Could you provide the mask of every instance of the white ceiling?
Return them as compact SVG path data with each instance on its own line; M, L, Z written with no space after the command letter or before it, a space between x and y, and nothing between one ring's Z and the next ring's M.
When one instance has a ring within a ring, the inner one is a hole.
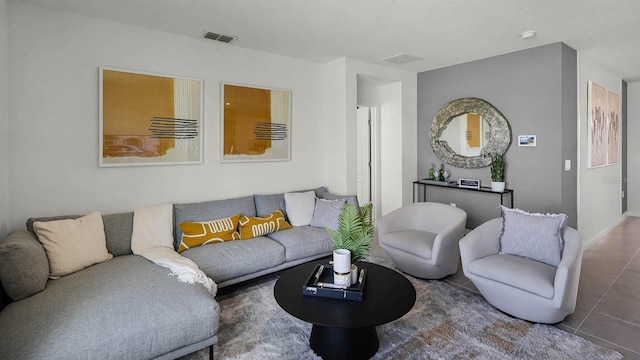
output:
M344 56L420 72L561 41L627 80L640 82L640 0L54 0L15 0L198 38L208 31L236 36L237 40L226 46L236 46L318 62L325 62ZM389 64L380 60L401 53L406 53L423 59L402 65ZM535 38L524 40L518 35L527 30L536 30Z

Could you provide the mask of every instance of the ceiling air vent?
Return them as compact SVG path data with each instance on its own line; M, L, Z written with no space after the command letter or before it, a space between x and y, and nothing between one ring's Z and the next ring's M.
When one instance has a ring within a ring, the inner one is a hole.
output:
M396 64L403 64L414 61L419 60L423 59L422 58L411 55L405 53L401 53L401 54L396 55L382 59L382 61L390 62Z
M236 39L235 37L229 35L225 35L212 32L206 32L204 36L204 38L205 38L222 42L226 43L230 43Z

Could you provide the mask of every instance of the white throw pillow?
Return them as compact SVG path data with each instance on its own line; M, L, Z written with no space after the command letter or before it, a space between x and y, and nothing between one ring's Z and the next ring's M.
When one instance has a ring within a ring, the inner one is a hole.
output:
M71 219L43 222L34 222L33 226L39 240L46 252L50 264L49 278L54 279L67 275L97 263L109 260L113 257L106 248L106 240L102 218L100 212L94 212L78 219Z
M307 191L309 192L286 193L284 194L286 211L289 222L293 226L303 226L310 225L313 216L315 205L315 191Z

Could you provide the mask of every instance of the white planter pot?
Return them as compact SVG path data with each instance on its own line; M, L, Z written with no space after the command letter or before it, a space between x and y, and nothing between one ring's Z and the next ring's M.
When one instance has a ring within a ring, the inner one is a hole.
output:
M505 182L493 182L492 180L491 185L491 187L492 191L497 192L504 192L505 188Z

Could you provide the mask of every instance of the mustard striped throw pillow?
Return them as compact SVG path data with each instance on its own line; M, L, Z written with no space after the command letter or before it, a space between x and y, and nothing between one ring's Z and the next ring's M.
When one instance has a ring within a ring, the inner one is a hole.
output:
M206 222L185 222L178 224L182 231L183 235L177 252L182 252L188 249L206 244L240 239L240 235L237 230L240 214L237 214L230 217Z
M241 216L239 222L241 239L248 239L264 235L281 230L290 229L292 226L285 220L283 212L281 210L277 210L272 213L263 217L255 217Z

